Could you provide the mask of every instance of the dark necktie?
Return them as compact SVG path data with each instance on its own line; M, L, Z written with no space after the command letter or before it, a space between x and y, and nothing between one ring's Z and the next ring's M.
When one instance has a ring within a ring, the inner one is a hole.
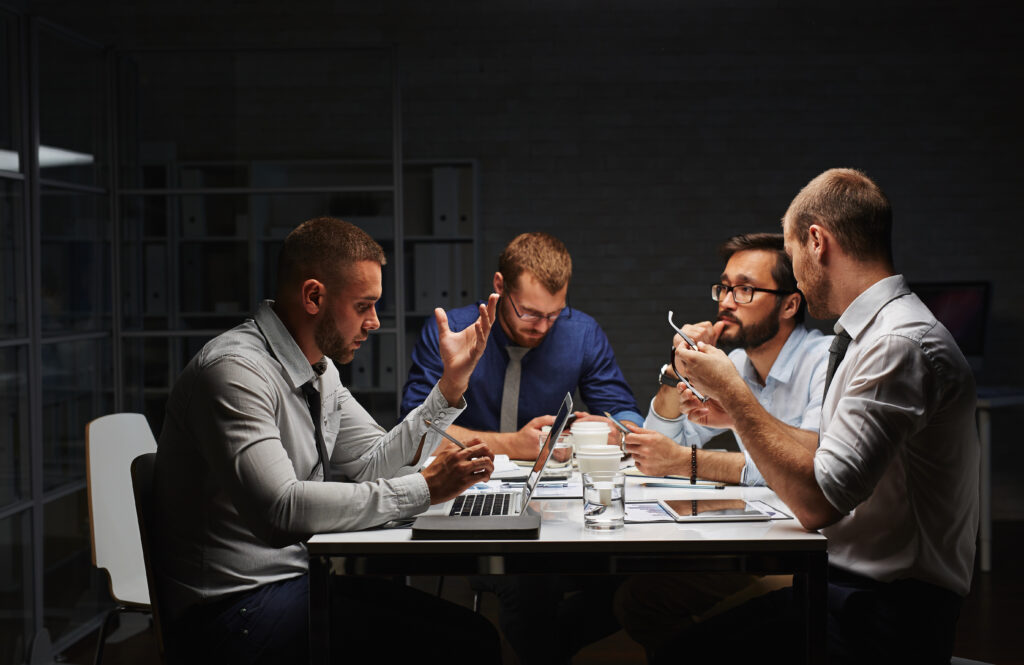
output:
M321 407L320 392L312 385L315 379L302 385L302 390L306 400L314 426L315 436L315 441L318 457L317 465L313 469L309 478L312 479L318 467L323 467L323 481L330 481L330 475L329 458L323 436L321 424Z
M830 347L829 352L829 359L827 368L823 398L827 393L838 366L842 362L852 338L845 330L836 334Z

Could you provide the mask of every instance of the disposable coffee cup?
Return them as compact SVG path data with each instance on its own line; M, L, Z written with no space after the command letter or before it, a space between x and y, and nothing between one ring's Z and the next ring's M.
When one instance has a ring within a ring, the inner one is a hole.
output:
M603 447L596 447L577 448L575 454L580 473L611 472L617 472L622 455L621 450L616 447L604 445Z
M572 427L573 444L576 449L593 447L608 446L608 436L611 430L607 423L600 421L585 421L574 423Z

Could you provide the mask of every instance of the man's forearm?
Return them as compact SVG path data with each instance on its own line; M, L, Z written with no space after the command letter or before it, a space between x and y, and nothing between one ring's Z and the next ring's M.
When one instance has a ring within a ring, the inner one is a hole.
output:
M791 509L804 527L813 530L832 524L843 516L827 501L814 476L814 458L817 434L786 425L772 416L760 405L749 391L732 390L723 402L729 404L728 413L734 419L736 433L740 436L750 455L768 484Z
M680 417L681 413L679 406L679 394L676 389L668 386L660 386L654 398L652 406L655 412L659 417L670 420Z

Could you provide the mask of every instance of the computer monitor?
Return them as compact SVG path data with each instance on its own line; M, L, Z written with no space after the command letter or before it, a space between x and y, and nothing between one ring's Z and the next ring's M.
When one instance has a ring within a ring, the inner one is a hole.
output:
M962 282L947 282L915 283L910 286L937 318L951 333L971 367L976 373L981 370L984 358L990 309L991 283L984 281L964 281Z

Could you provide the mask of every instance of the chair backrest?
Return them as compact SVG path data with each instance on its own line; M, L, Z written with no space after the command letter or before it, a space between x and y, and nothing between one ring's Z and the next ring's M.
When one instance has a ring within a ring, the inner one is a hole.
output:
M92 558L94 565L107 571L110 583L110 593L117 602L130 606L143 607L150 605L150 596L134 498L130 468L133 460L140 455L156 451L156 442L144 415L132 413L120 413L101 417L89 423L86 428L87 477Z
M156 457L156 452L139 455L131 464L131 478L133 486L135 504L150 598L152 599L152 610L157 645L162 661L183 662L183 658L175 652L167 653L164 628L162 621L164 615L159 591L158 576L152 556L154 544L152 537L159 532L155 522L154 476Z

